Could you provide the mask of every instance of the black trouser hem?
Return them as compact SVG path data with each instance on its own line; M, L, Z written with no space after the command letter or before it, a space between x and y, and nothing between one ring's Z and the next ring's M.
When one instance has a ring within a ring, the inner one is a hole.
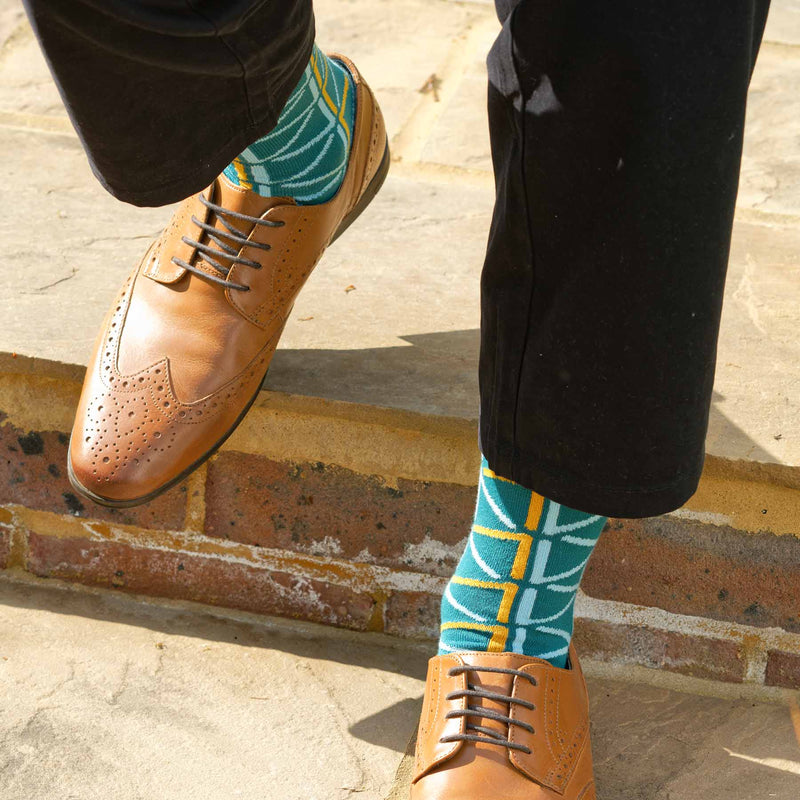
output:
M238 154L274 127L286 102L308 64L314 40L314 24L311 0L294 0L291 4L254 0L209 0L203 4L177 3L164 0L25 0L30 21L47 57L62 98L99 181L115 198L141 206L157 206L179 201L207 187Z
M108 192L118 200L140 207L156 207L178 202L207 188L233 160L244 150L260 138L270 132L275 126L275 119L270 115L258 125L249 125L215 152L204 159L204 163L197 169L186 173L177 179L144 191L131 190L123 185L110 183L90 158L90 164L95 177Z
M490 467L496 474L513 481L557 503L588 513L620 518L644 518L668 513L684 505L696 491L700 478L700 472L684 475L665 485L633 487L629 484L622 486L610 486L591 483L580 477L564 473L556 474L543 467L540 457L494 447L488 443L483 443L482 451Z

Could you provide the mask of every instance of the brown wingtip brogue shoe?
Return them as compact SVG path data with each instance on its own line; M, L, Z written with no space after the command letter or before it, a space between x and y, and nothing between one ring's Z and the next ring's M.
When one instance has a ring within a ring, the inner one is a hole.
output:
M168 226L126 282L107 315L86 374L69 448L69 478L78 492L100 504L123 508L147 502L182 480L212 454L236 428L257 395L296 297L327 246L361 214L381 187L389 168L388 142L382 115L373 95L350 60L335 55L352 73L356 91L356 110L348 168L338 193L327 203L300 206L287 198L265 198L220 176L211 187L182 203Z
M411 800L596 800L589 732L588 701L585 682L573 648L566 669L559 669L542 660L511 653L455 653L431 658L417 740Z

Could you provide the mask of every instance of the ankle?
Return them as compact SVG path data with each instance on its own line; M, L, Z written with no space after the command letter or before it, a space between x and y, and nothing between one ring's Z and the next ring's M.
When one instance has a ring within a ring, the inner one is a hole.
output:
M336 194L347 170L355 111L355 87L351 75L344 65L328 57L315 45L307 68L288 100L274 129L242 152L225 170L226 177L233 183L265 196L285 196L293 198L298 204L316 204L326 202Z

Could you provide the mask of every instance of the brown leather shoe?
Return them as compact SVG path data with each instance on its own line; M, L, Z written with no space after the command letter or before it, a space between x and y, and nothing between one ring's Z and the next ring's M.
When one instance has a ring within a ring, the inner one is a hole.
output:
M585 683L573 648L567 669L559 669L540 659L509 653L457 653L431 658L418 735L411 800L596 800L589 735L588 702Z
M350 69L356 88L356 110L349 166L338 194L325 204L301 206L286 198L263 198L220 177L208 189L184 202L123 287L106 318L85 381L70 444L69 473L73 487L93 501L118 508L147 502L184 478L212 454L234 430L257 395L296 297L326 247L354 221L380 189L390 165L384 120L372 93L349 59L333 55Z

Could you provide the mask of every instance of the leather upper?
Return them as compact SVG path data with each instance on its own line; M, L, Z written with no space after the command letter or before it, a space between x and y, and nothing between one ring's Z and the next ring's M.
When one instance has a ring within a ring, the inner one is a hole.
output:
M544 661L513 653L457 653L434 657L430 662L416 748L411 800L596 800L589 735L588 700L585 684L575 653L571 650L569 668L559 669ZM459 740L441 742L454 734L470 733L467 723L491 729L504 738L529 750L510 749L501 745ZM483 709L519 721L534 730L477 715L447 717L448 713L468 709ZM475 689L520 700L534 707L492 699L458 696L471 685ZM465 666L513 669L529 676L533 681L521 676L475 671L451 673L451 669Z
M329 202L301 207L288 198L265 198L231 183L222 175L201 194L205 199L229 211L281 223L281 228L255 224L210 210L197 195L186 200L126 282L105 319L86 377L70 444L71 473L81 488L98 498L119 501L144 499L181 475L217 445L235 426L260 387L295 298L345 217L351 212L380 166L387 140L383 120L374 98L352 63L342 56L334 56L350 68L356 89L356 109L350 160L341 188ZM214 226L227 243L222 216L252 242L269 245L269 250L243 246L238 255L258 263L259 269L214 256L229 270L226 281L247 287L247 292L219 285L210 278L219 276L186 240L215 245L191 218ZM175 256L210 276L198 276L173 262Z

